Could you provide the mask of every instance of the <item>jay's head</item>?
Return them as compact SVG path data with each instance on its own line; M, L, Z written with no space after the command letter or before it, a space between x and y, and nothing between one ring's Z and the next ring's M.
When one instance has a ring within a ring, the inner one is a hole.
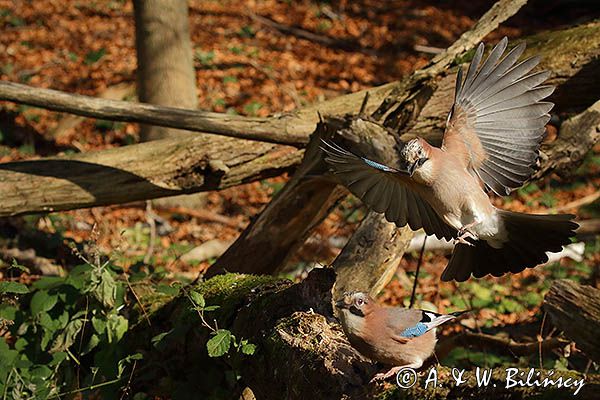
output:
M376 305L373 299L367 294L363 292L345 292L343 297L337 300L335 304L342 312L349 312L354 315L360 317L364 317L370 313Z
M401 159L404 165L405 172L412 176L422 168L425 163L429 160L430 152L430 145L426 141L421 138L415 138L406 143L400 152Z

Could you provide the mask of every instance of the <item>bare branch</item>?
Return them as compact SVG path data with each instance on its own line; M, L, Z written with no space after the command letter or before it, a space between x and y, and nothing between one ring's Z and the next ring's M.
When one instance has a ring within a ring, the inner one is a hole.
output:
M419 77L424 75L428 76L432 76L436 75L449 65L456 57L478 44L486 36L493 31L503 22L517 13L527 2L527 0L500 0L493 5L477 22L474 27L465 33L445 51L435 56L431 61L430 65L422 70L415 73Z
M307 136L290 133L286 132L284 121L272 118L263 118L247 117L197 110L190 110L117 100L103 99L76 94L71 94L49 89L36 88L21 84L1 81L0 86L0 100L6 100L61 112L66 112L88 117L118 121L143 123L193 131L205 132L243 139L255 140L278 144L301 146L307 142Z

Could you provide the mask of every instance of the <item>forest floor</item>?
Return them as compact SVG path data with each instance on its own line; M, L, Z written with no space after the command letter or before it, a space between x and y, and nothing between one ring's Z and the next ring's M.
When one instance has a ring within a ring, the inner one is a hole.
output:
M425 64L435 51L451 44L485 12L494 1L371 0L349 1L189 1L199 103L202 109L262 117L396 80ZM37 255L69 270L77 263L67 244L94 241L102 253L112 255L124 271L147 271L171 280L191 281L215 260L183 261L180 257L196 246L215 239L223 244L235 239L289 177L283 176L200 196L201 214L195 213L196 208L163 208L139 203L41 215L11 218L0 221L0 235L3 248L35 249ZM95 96L104 95L118 89L124 98L133 98L136 66L132 2L124 1L0 0L0 79ZM417 305L448 311L476 307L472 323L491 330L519 324L531 327L519 333L534 340L538 334L547 335L550 329L542 330L540 303L553 278L569 277L600 287L600 238L587 241L582 262L566 259L513 276L459 284L439 282L448 254L426 252L419 282ZM31 107L2 103L0 110L0 163L74 152L84 152L137 143L138 125L72 117ZM600 145L596 147L573 176L562 178L555 176L528 185L505 198L494 198L497 207L533 213L555 211L574 213L582 220L600 217L600 201L577 206L577 200L595 194L600 186ZM289 278L299 278L315 263L326 264L334 259L366 211L354 197L348 197L315 231L291 261ZM506 35L512 38L589 20L597 11L591 4L550 1L534 1L485 40L492 43ZM419 253L404 256L394 280L386 287L380 299L389 304L406 304ZM317 43L281 32L256 19L255 15L315 33L331 44ZM456 362L491 365L514 361L511 357L471 353L452 354ZM581 370L587 366L583 360L572 361L560 354L551 362ZM151 218L155 222L157 235L154 247L150 245ZM22 282L37 280L36 272L18 275ZM11 256L2 256L9 265Z

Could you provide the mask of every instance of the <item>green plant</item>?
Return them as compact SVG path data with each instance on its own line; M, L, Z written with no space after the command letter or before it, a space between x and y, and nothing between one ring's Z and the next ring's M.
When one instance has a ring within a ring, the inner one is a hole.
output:
M106 53L107 52L105 48L100 48L99 50L95 51L90 51L85 55L84 60L85 64L87 65L91 65L97 62L102 58L103 58Z
M247 115L252 116L256 116L259 110L263 107L262 103L255 101L251 101L250 103L246 104L243 108L244 111Z
M204 66L209 66L213 64L215 57L215 52L212 50L208 51L204 51L198 50L195 53L195 58Z
M212 305L207 305L204 298L201 293L194 291L187 291L186 295L192 305L192 309L198 313L203 325L211 331L211 338L207 341L206 346L209 357L220 357L228 354L232 346L239 353L246 355L253 355L257 347L246 339L237 339L230 330L219 328L216 320L211 324L205 319L205 313L217 310L220 306Z
M244 26L238 31L238 35L241 37L246 38L251 38L255 36L255 31L251 26L247 25L245 26Z
M98 254L92 262L82 256L84 263L76 267L65 277L43 277L32 284L29 288L17 282L5 281L0 286L0 295L4 298L0 308L0 318L6 331L0 339L0 394L5 399L39 399L58 398L64 395L105 388L110 389L102 398L109 398L117 393L127 369L141 359L141 354L128 354L121 341L128 328L128 320L124 313L128 288L118 268L109 261L101 262ZM5 296L12 296L11 301L6 301Z

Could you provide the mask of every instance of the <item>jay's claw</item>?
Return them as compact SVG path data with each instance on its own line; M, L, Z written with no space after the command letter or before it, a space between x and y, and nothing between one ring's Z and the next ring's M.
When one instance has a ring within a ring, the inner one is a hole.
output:
M458 243L468 245L470 246L474 246L474 244L466 240L467 239L469 238L474 240L478 240L478 237L468 229L475 225L475 223L471 223L462 227L458 232L458 236L454 239L454 243L456 244Z
M385 380L393 376L405 366L397 366L399 367L394 367L392 368L388 371L384 373L379 373L374 376L371 380L370 383L376 382L381 380Z

